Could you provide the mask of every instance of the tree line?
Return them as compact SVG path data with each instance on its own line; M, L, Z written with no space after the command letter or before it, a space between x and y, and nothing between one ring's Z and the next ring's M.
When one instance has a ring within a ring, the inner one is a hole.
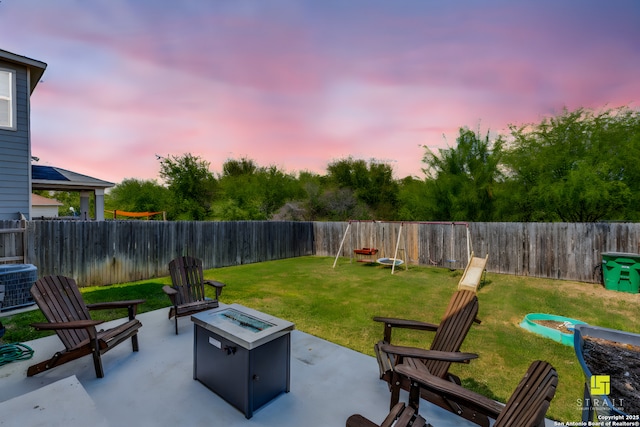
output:
M169 220L281 220L338 221L353 219L401 220L407 221L552 222L638 221L640 215L640 112L628 107L597 110L581 108L544 118L538 123L509 126L507 134L493 134L461 126L455 146L434 150L424 146L423 177L408 176L397 180L389 163L348 157L328 163L325 174L307 172L289 173L275 166L260 166L250 158L228 159L219 174L211 173L209 161L188 153L181 156L158 156L161 183L156 180L126 179L109 191L105 198L105 209L135 212L166 211ZM67 205L60 209L67 209L75 203L73 194L60 195L53 195Z

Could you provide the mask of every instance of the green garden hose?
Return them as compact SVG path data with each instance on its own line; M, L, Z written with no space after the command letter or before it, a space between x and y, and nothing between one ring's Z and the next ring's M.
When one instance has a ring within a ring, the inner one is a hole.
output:
M30 359L34 354L34 350L28 346L24 344L18 343L12 343L10 344L6 344L0 345L0 366L2 366L13 361L24 360Z

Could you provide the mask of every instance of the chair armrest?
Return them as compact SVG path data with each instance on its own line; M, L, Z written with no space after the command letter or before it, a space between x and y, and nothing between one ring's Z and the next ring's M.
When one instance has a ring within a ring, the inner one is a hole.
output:
M471 408L486 414L493 419L497 417L505 406L494 400L469 390L459 385L417 369L406 365L397 365L396 372L401 375L408 377L412 382L411 388L418 387L423 388L449 398Z
M227 286L223 283L213 280L204 280L203 283L207 285L211 286L215 288L216 295L216 299L218 299L222 292L223 287Z
M205 284L216 287L217 288L222 288L226 286L226 284L213 280L204 280L204 284Z
M177 297L179 293L178 292L175 288L171 287L172 286L164 285L162 289L164 293L168 296L171 302L171 303L174 307L177 306Z
M437 325L430 323L413 320L393 318L383 317L377 316L372 319L377 322L382 322L391 327L414 329L421 330L436 331L439 325Z
M384 322L384 332L383 341L386 343L391 343L391 338L393 327L400 328L411 329L416 330L435 331L438 329L438 325L419 321L403 319L376 316L372 319L377 322Z
M172 287L167 285L164 285L162 288L163 292L169 296L171 297L178 294L178 291Z
M127 308L128 310L128 316L129 320L134 320L137 313L137 306L147 301L143 299L138 299L136 300L119 301L103 302L99 303L87 304L87 308L90 310L110 309Z
M77 321L45 323L35 323L29 324L37 330L49 330L72 329L85 329L93 327L105 322L98 320L79 320Z
M445 361L460 363L468 363L472 360L478 358L478 355L473 353L457 352L450 352L422 349L413 347L397 346L387 344L383 344L379 347L384 352L404 357Z
M346 422L346 427L370 427L391 426L393 423L401 414L405 409L405 405L403 402L399 402L391 408L391 410L387 416L384 420L380 425L376 424L368 419L359 414L355 414L349 417Z
M89 310L110 309L123 308L127 308L131 306L135 306L143 303L147 300L141 299L136 300L118 301L104 302L88 304L86 305Z

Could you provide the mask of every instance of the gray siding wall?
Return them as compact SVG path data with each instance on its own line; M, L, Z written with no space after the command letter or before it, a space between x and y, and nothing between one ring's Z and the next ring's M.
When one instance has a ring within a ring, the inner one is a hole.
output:
M30 179L30 157L29 134L30 130L29 105L29 95L27 72L26 67L0 61L0 68L16 70L17 108L17 130L0 129L0 219L19 219L21 213L29 219L31 186Z

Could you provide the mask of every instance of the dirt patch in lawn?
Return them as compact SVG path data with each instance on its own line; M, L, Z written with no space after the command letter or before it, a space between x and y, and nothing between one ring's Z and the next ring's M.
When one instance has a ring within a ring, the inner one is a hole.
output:
M606 288L600 284L585 283L579 282L567 281L562 283L562 292L568 295L577 294L586 297L591 296L595 298L606 298L615 301L621 301L640 302L640 293L630 293L611 290Z
M533 320L534 323L544 326L551 329L554 329L566 334L573 334L573 330L570 330L565 322L556 321L552 320Z

